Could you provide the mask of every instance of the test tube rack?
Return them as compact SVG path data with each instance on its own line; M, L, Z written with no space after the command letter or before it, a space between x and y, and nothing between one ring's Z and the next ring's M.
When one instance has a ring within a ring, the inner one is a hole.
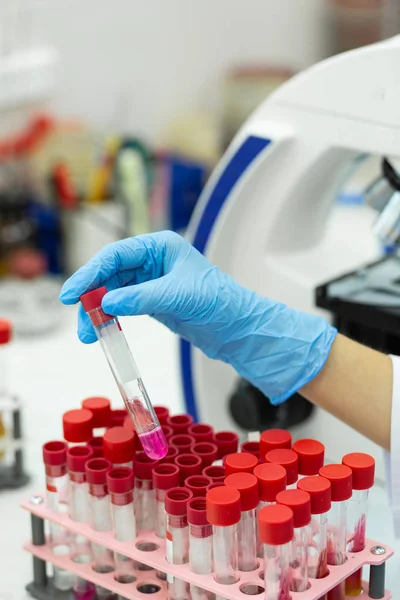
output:
M142 600L150 594L157 600L165 600L167 596L166 582L157 577L157 573L166 573L200 587L228 600L245 600L245 595L256 595L260 598L264 598L263 571L263 561L259 560L259 566L256 571L248 573L241 572L239 583L231 585L219 585L211 575L196 575L191 572L188 564L178 566L168 563L165 558L165 541L159 538L152 532L140 532L135 543L120 542L115 540L112 533L100 533L92 529L89 524L73 521L65 514L56 513L47 508L44 494L37 494L22 502L21 506L31 513L32 541L26 544L24 548L33 555L34 580L26 587L32 596L41 600L63 600L70 596L53 588L51 579L47 578L46 563L51 563L105 588L128 600ZM74 563L69 556L54 555L46 538L44 524L46 520L54 522L61 525L74 534L80 534L92 541L133 559L137 564L149 566L149 570L138 569L130 582L122 583L115 580L114 573L96 573L90 564ZM348 553L345 564L338 566L329 566L329 575L321 580L311 579L309 589L303 593L291 592L292 600L316 600L364 565L370 567L370 581L364 583L363 600L376 599L389 600L392 596L390 592L384 589L385 569L386 560L393 555L393 550L386 545L367 539L364 551L357 553Z
M11 422L10 435L4 436L0 443L0 452L4 453L5 459L0 460L0 491L4 489L16 489L25 486L29 481L29 477L24 470L23 441L21 419L21 404L17 397L8 397L0 401L0 414L10 413L11 417ZM11 461L7 460L11 455Z

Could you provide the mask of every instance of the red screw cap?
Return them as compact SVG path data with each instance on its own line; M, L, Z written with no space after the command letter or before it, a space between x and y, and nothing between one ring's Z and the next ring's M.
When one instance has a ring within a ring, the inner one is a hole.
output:
M217 459L218 453L218 449L216 445L212 443L208 442L202 442L192 445L192 452L200 457L202 462L202 466L205 467L212 464Z
M165 510L168 515L183 517L187 515L187 507L189 500L193 497L191 491L184 488L177 487L171 489L166 492L165 499Z
M191 436L186 434L175 434L169 439L169 443L179 449L180 452L185 453L189 453L191 449L195 443L195 439Z
M12 337L12 326L11 322L5 319L0 319L0 345L4 345L9 343L11 341Z
M203 475L210 478L213 482L220 481L224 482L225 476L226 478L225 470L224 466L216 465L210 465L206 467L205 467L202 472Z
M67 465L68 471L76 473L85 473L85 469L86 463L94 457L93 450L86 446L78 446L67 449Z
M181 481L182 485L186 479L191 476L196 475L200 475L202 470L202 462L200 457L196 455L192 454L181 454L174 459L174 463L178 466L180 470Z
M170 426L165 424L161 424L161 427L165 437L168 441L174 435L174 431L173 430Z
M175 459L179 454L179 449L171 445L169 445L167 452L167 453L163 458L158 461L160 465L160 463L166 463L173 464L175 460Z
M185 480L184 487L190 490L193 496L193 497L206 496L207 487L213 482L210 478L202 475L192 475Z
M277 494L286 488L287 477L285 468L280 465L273 463L264 463L256 466L253 472L257 478L258 482L260 500L263 502L275 502Z
M276 498L276 503L287 506L293 511L293 524L295 528L303 527L309 524L311 520L311 504L310 495L306 492L299 489L285 490L279 493Z
M330 510L331 506L331 485L329 480L323 477L317 476L313 476L311 477L305 477L300 480L297 485L298 489L306 492L310 495L311 503L311 513L314 515L322 514Z
M213 429L210 425L204 424L193 424L188 428L188 433L194 438L196 442L214 442L214 433Z
M374 484L375 466L375 461L373 457L364 453L349 453L343 457L342 464L350 468L352 472L352 486L353 490L366 490L372 488Z
M207 519L209 523L215 526L227 526L235 524L239 522L241 517L241 510L240 493L235 489L231 487L221 486L208 490L206 497L206 507Z
M331 500L334 502L342 501L350 499L352 492L352 470L347 466L339 464L332 464L330 465L326 465L319 470L319 475L329 480L331 484Z
M271 450L265 455L266 462L274 463L280 465L285 468L287 477L287 485L292 485L297 481L298 477L298 459L297 455L293 450L287 449L277 449Z
M204 526L208 525L206 510L206 499L201 497L192 498L188 501L187 508L187 517L189 525ZM209 532L211 536L212 531ZM209 529L211 530L211 525Z
M178 414L180 415L169 416L166 422L166 424L172 428L175 434L182 433L186 433L189 427L193 422L193 416L186 414Z
M102 300L108 292L107 288L104 286L97 289L88 292L82 295L80 298L81 303L84 310L87 313L93 310L101 307Z
M169 416L169 410L167 407L161 406L153 406L155 412L160 424L161 425L165 424Z
M168 490L179 486L180 478L179 469L176 465L164 463L165 464L160 464L154 467L152 473L153 486L156 489L167 491Z
M263 460L266 454L266 453L272 450L277 449L290 449L292 441L291 435L288 431L280 429L270 429L263 432L260 437L260 456Z
M158 464L158 462L150 459L144 452L140 452L135 455L134 460L134 469L135 477L141 480L152 480L152 471L154 467Z
M92 432L93 424L93 416L92 412L86 409L80 409L76 410L72 410L63 414L63 427L64 439L71 443L77 443L88 442L93 436Z
M253 455L248 453L236 453L234 454L230 454L226 456L225 463L226 475L229 475L233 473L244 472L252 473L258 462L257 458Z
M109 424L111 409L110 399L103 397L91 397L82 401L82 408L86 409L91 411L93 415L93 427L107 427Z
M318 441L311 439L303 439L295 442L292 447L293 451L295 451L298 457L298 470L299 474L309 476L318 475L319 469L324 465L324 458L325 446Z
M218 450L218 459L224 458L226 455L236 453L238 448L239 439L237 434L233 432L227 431L223 431L215 433L214 438L214 442L217 446Z
M86 463L85 468L86 474L86 478L87 482L91 485L105 485L107 482L107 475L108 471L112 468L112 464L107 460L103 458L93 458Z
M122 426L125 424L125 420L128 414L126 409L113 409L115 410L111 410L110 419L108 425L110 427L118 426Z
M109 470L106 475L108 491L113 494L126 494L132 492L134 485L134 474L132 469L128 467L116 467Z
M225 485L236 489L239 491L241 502L241 511L243 512L255 509L258 505L259 501L258 486L257 478L253 475L249 473L235 473L225 477Z
M103 438L102 436L96 436L91 439L87 444L88 447L92 449L94 458L104 457Z
M262 543L275 546L288 543L293 539L294 535L293 512L289 507L277 504L264 507L258 512L258 526L259 538Z
M67 464L67 446L64 442L60 441L49 441L43 445L42 449L43 459L44 464L48 466L61 466Z
M113 427L107 430L103 438L104 452L104 456L114 464L120 464L129 462L133 460L134 453L135 449L134 444L134 434L125 427L119 427Z
M258 460L260 457L260 442L254 441L248 441L241 444L241 452L246 452L254 455Z

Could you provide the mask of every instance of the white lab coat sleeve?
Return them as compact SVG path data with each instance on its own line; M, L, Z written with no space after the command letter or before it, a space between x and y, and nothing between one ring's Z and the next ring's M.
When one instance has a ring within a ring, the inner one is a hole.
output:
M385 452L385 462L387 487L392 511L394 531L396 538L400 538L400 356L391 356L393 367L392 409L391 418L391 449L390 454Z

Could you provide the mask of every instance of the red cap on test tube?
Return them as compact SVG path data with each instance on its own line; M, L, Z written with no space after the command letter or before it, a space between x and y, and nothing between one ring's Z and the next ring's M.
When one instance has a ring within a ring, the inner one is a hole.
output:
M254 455L258 460L260 457L260 442L256 441L248 441L241 444L241 452L246 452Z
M180 452L185 453L189 453L191 449L195 443L195 439L191 436L186 434L175 434L169 439L169 443L179 449Z
M206 499L206 505L207 519L209 523L215 526L228 526L233 525L239 522L241 518L241 508L240 493L235 488L223 486L219 486L211 489L207 492Z
M188 430L189 435L190 435L194 438L196 442L214 442L214 433L213 429L210 425L204 424L200 424L196 423L191 425Z
M225 486L224 482L220 481L218 481L212 483L207 486L206 491L207 492L212 489L216 487L223 487Z
M277 494L286 488L287 479L286 470L280 465L272 463L264 463L256 466L253 472L258 481L260 502L275 502Z
M43 445L42 449L43 461L46 466L61 466L67 464L67 451L68 447L64 442L60 441L49 441Z
M329 480L331 484L331 499L333 503L350 499L352 495L352 472L350 468L344 465L338 464L332 464L330 465L326 465L319 470L319 475Z
M189 427L193 422L193 416L186 414L178 414L180 415L169 416L165 424L169 426L173 429L174 434L182 433L186 433Z
M192 454L181 454L174 459L174 463L179 467L180 471L181 483L183 484L186 479L191 476L196 475L200 475L202 470L202 462L200 457L196 455Z
M183 517L187 515L187 505L189 500L193 497L191 491L184 488L176 487L167 491L165 497L165 510L167 514L172 516Z
M235 473L225 477L225 486L234 488L239 491L241 503L241 511L243 512L255 509L259 503L258 482L256 476L249 473Z
M92 412L86 409L80 409L76 410L71 410L63 414L63 427L64 439L71 443L77 443L88 442L93 436L92 430L93 428L93 416Z
M227 455L236 453L238 448L239 438L237 434L233 432L229 431L222 431L214 434L214 442L217 446L218 450L218 459L224 458Z
M206 499L202 497L196 497L190 499L187 504L187 517L189 525L201 526L205 526L209 525L210 530L208 535L212 535L211 526L208 522L207 518L206 509ZM196 537L195 530L191 532L193 536ZM204 533L203 535L200 537L204 537Z
M192 452L200 457L202 462L202 466L205 467L212 464L217 459L218 453L218 449L216 445L212 443L208 442L202 442L192 445Z
M104 456L113 464L122 464L131 462L133 459L135 449L134 444L134 434L125 427L122 427L112 427L106 431L103 438L104 452Z
M298 476L298 457L296 453L292 450L288 449L277 449L271 450L265 455L266 462L268 462L280 465L285 468L287 477L287 485L291 485L297 482Z
M134 471L136 479L145 480L152 480L152 471L154 467L159 463L151 459L143 452L140 452L135 455L134 460Z
M86 478L89 486L98 486L106 485L107 481L107 475L108 471L112 468L112 464L107 460L103 458L93 458L87 462L85 466Z
M263 432L260 437L260 456L264 461L266 453L271 450L284 448L290 450L292 441L291 435L288 431L281 429L270 429Z
M0 345L4 345L9 343L11 341L12 337L12 326L11 322L5 319L0 319Z
M350 468L352 472L352 486L353 490L366 490L372 488L374 484L375 466L375 461L373 457L364 453L349 453L343 457L342 464Z
M108 490L111 494L127 494L133 491L134 485L134 474L132 469L128 467L116 467L110 469L106 474L106 478Z
M67 450L67 465L68 471L75 473L85 473L86 463L94 457L92 449L86 446L75 446Z
M176 465L164 463L165 464L160 464L154 467L152 471L152 475L153 485L155 489L163 490L165 491L179 486L180 478L179 469Z
M264 544L276 546L285 544L291 542L294 536L294 531L293 512L289 507L277 504L264 507L258 512L258 531L260 541Z
M103 437L104 436L94 436L87 444L87 446L91 448L93 452L93 457L97 458L102 457L104 456Z
M169 441L172 436L174 435L174 431L173 430L170 426L165 424L161 424L161 427L164 434L165 438Z
M166 423L169 416L169 409L163 406L159 406L155 405L157 406L153 406L153 408L159 421L160 425L162 425Z
M111 404L109 399L105 397L89 397L82 401L82 408L86 409L91 411L93 415L93 427L96 428L106 427L109 426L110 417L111 409Z
M212 483L212 479L203 475L194 475L189 477L185 480L184 487L190 490L195 498L196 497L205 496L207 491L207 487Z
M324 456L325 448L323 444L316 440L310 439L304 439L294 442L292 448L295 451L298 457L298 471L300 475L310 476L318 474L319 470L324 464Z
M329 480L323 477L317 476L312 476L310 477L305 477L300 480L297 485L298 489L306 492L310 495L311 503L311 513L314 515L322 514L328 512L331 507L331 485Z
M236 453L234 454L230 454L226 456L225 463L226 475L229 475L233 473L244 472L253 473L254 468L257 466L258 462L257 458L253 455L248 453Z
M295 528L303 527L309 524L311 520L311 504L310 495L305 491L298 489L292 489L290 490L286 490L279 492L276 498L277 504L284 505L290 508L293 513L293 523Z
M171 445L169 445L167 453L163 458L158 461L159 465L161 463L170 463L170 464L174 463L175 459L179 454L179 449Z
M125 422L125 420L128 414L126 409L113 409L115 410L111 410L109 423L108 426L110 427L119 426L123 426Z
M207 477L211 478L212 481L215 482L219 481L224 482L226 475L225 471L225 467L221 465L209 465L202 470L202 474Z

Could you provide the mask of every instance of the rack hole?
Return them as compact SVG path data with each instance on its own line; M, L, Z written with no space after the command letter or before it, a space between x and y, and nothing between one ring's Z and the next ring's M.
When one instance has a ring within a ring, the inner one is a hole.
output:
M248 595L258 595L263 593L264 591L264 587L256 583L245 583L240 586L240 590L243 594Z
M114 571L114 567L111 565L93 565L92 568L96 573L105 574L110 573Z
M241 572L246 573L252 572L256 571L259 567L260 565L258 561L257 560L256 567L255 565L254 569L241 570Z
M317 568L311 568L309 571L309 578L312 579L316 579L317 572ZM330 572L328 568L325 574L326 575L320 576L319 574L318 579L322 579L328 577L330 574Z
M163 581L166 581L167 579L167 574L163 572L159 571L157 571L156 574L157 578Z
M134 561L134 567L136 570L143 571L152 571L153 569L153 567L137 561Z
M125 574L115 575L114 578L118 583L127 584L128 584L132 583L136 581L136 577L134 575L127 573Z
M146 552L153 552L159 549L159 545L155 543L149 542L140 542L136 543L136 548L141 551Z
M138 585L137 584L137 589L140 593L147 594L154 594L160 591L161 587L154 583L143 583Z
M71 556L71 560L75 563L82 564L86 564L90 563L92 559L90 555L82 553L83 554L78 554Z

